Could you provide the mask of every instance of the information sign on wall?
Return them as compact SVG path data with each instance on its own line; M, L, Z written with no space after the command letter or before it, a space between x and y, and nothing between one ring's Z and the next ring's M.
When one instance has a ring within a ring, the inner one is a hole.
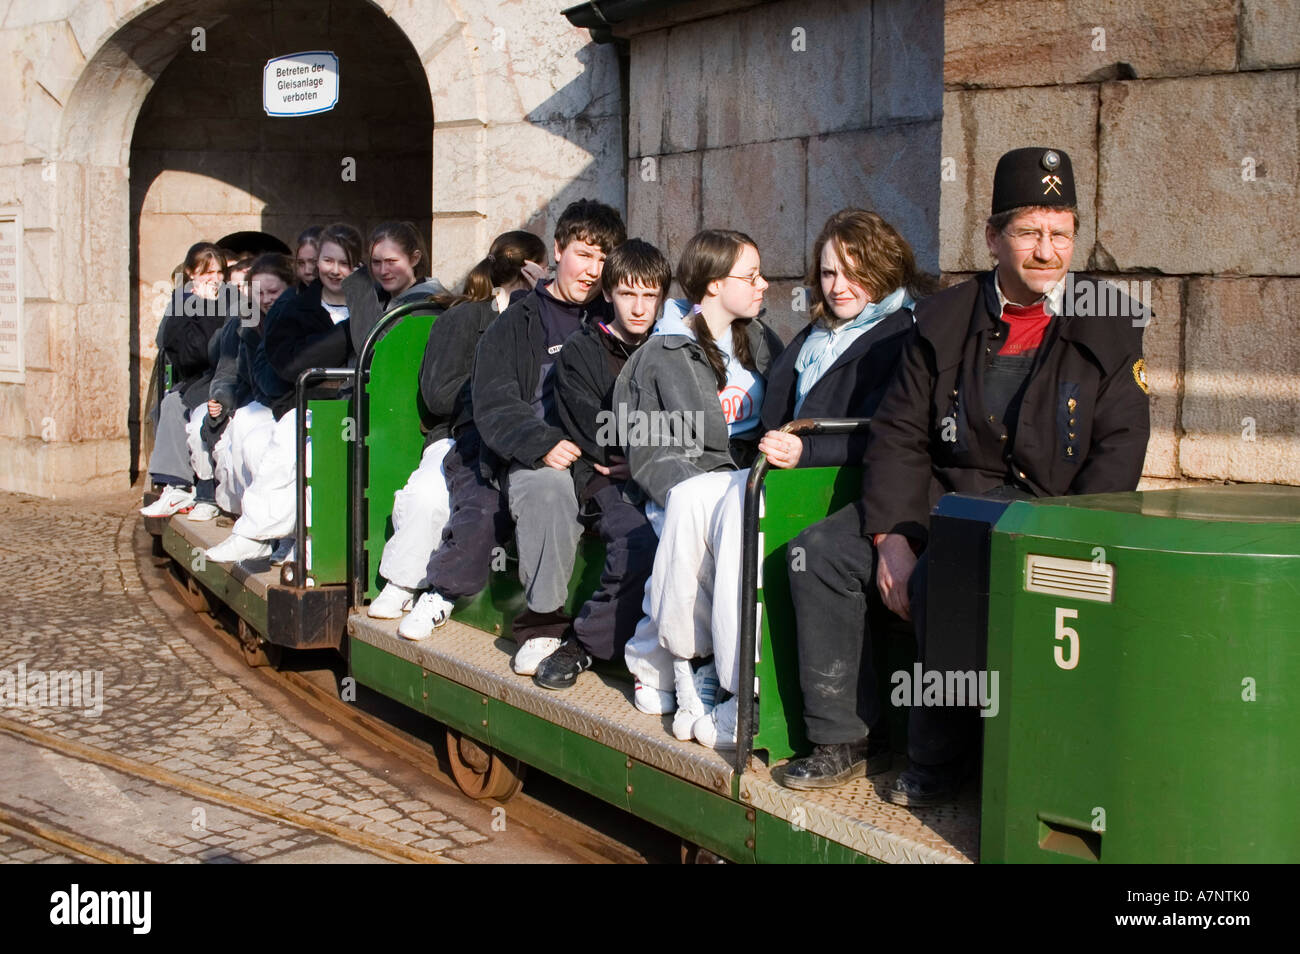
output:
M263 84L264 108L269 116L299 116L310 115L330 110L337 104L339 91L339 59L332 51L310 51L291 54L269 60L264 68Z
M22 227L20 213L13 209L0 209L0 382L22 382L24 369L22 297L21 288L21 247Z

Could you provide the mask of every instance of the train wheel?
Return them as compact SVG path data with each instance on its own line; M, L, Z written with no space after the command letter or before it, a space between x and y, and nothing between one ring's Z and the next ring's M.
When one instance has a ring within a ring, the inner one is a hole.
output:
M173 567L170 577L183 603L195 613L209 613L211 609L204 589L190 574L177 567Z
M238 639L243 657L247 665L251 668L257 668L268 666L274 668L278 667L281 656L281 647L266 641L248 625L246 621L240 617L238 627Z
M702 847L686 841L681 841L681 864L727 864L725 859Z
M488 747L483 746L471 738L449 728L447 732L448 757L452 775L462 793L477 799L494 798L502 802L507 801L520 791L523 782L524 766L519 760L505 756Z

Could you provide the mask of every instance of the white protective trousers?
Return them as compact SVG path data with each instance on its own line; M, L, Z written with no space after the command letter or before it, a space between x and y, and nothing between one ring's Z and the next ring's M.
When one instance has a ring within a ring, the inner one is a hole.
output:
M274 425L270 440L241 499L242 514L233 527L233 532L242 536L268 542L292 535L295 529L297 517L296 484L296 445L297 413L294 409L285 413ZM310 439L307 448L307 463L310 468Z
M379 573L385 580L411 590L426 590L432 585L427 575L430 558L440 545L442 532L450 516L449 492L442 467L444 457L454 445L452 438L444 438L429 445L423 452L419 466L411 475L404 487L395 494L392 514L394 533L384 547Z
M276 421L271 409L257 402L252 402L233 412L213 451L213 467L216 484L215 496L218 505L228 512L238 514L242 512L242 497L250 484L275 432Z
M213 460L203 445L201 431L204 419L208 414L207 403L203 402L191 410L186 426L186 437L190 461L196 480L211 480L214 476Z
M643 603L643 617L625 650L625 660L631 673L644 684L668 692L674 691L673 660L713 656L721 686L733 694L739 681L737 648L739 627L741 558L743 535L743 501L749 470L698 475L677 485L668 494L659 545Z

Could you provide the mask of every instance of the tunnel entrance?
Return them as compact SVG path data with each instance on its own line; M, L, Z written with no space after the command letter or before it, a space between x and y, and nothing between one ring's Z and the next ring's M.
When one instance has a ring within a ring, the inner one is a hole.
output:
M155 337L174 273L191 244L240 232L265 232L292 247L296 235L308 225L347 221L364 232L385 219L412 220L428 235L432 217L433 107L424 67L403 31L366 0L260 0L208 6L189 32L188 43L161 73L141 107L132 135L129 159L132 297L130 438L133 481L140 469L143 402L156 358ZM310 50L329 50L339 58L339 101L332 111L301 117L269 117L262 107L262 72L267 59Z

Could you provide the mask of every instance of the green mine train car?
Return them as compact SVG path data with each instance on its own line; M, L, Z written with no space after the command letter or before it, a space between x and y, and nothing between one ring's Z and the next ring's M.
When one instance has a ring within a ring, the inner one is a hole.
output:
M758 693L750 715L741 705L741 749L720 753L671 737L667 717L646 716L632 706L630 678L618 666L596 667L565 692L549 692L510 671L510 621L523 605L513 559L505 553L486 590L458 606L451 621L423 644L398 639L395 621L370 620L359 607L377 594L379 557L391 530L392 501L422 454L417 372L434 313L427 304L397 308L379 323L353 371L308 372L299 383L301 486L297 559L283 567L205 565L200 556L225 530L175 519L156 529L197 606L210 593L239 614L244 649L253 663L273 658L277 647L335 647L346 653L355 680L448 726L453 773L469 794L506 799L518 789L517 763L537 767L733 862L1175 862L1300 860L1300 822L1290 800L1300 782L1300 487L1191 488L1009 503L950 496L936 510L931 543L931 619L948 637L924 669L947 673L946 701L964 676L984 701L982 778L949 807L909 810L887 804L875 794L898 770L822 793L796 793L779 785L782 762L805 746L786 569L788 543L801 529L854 499L859 475L854 468L755 472L747 502L746 581L755 597L743 616ZM916 664L914 643L905 628L885 625L873 647L885 697ZM575 611L596 586L603 554L598 539L586 537L580 548L567 609ZM892 741L905 752L906 710L891 708Z

